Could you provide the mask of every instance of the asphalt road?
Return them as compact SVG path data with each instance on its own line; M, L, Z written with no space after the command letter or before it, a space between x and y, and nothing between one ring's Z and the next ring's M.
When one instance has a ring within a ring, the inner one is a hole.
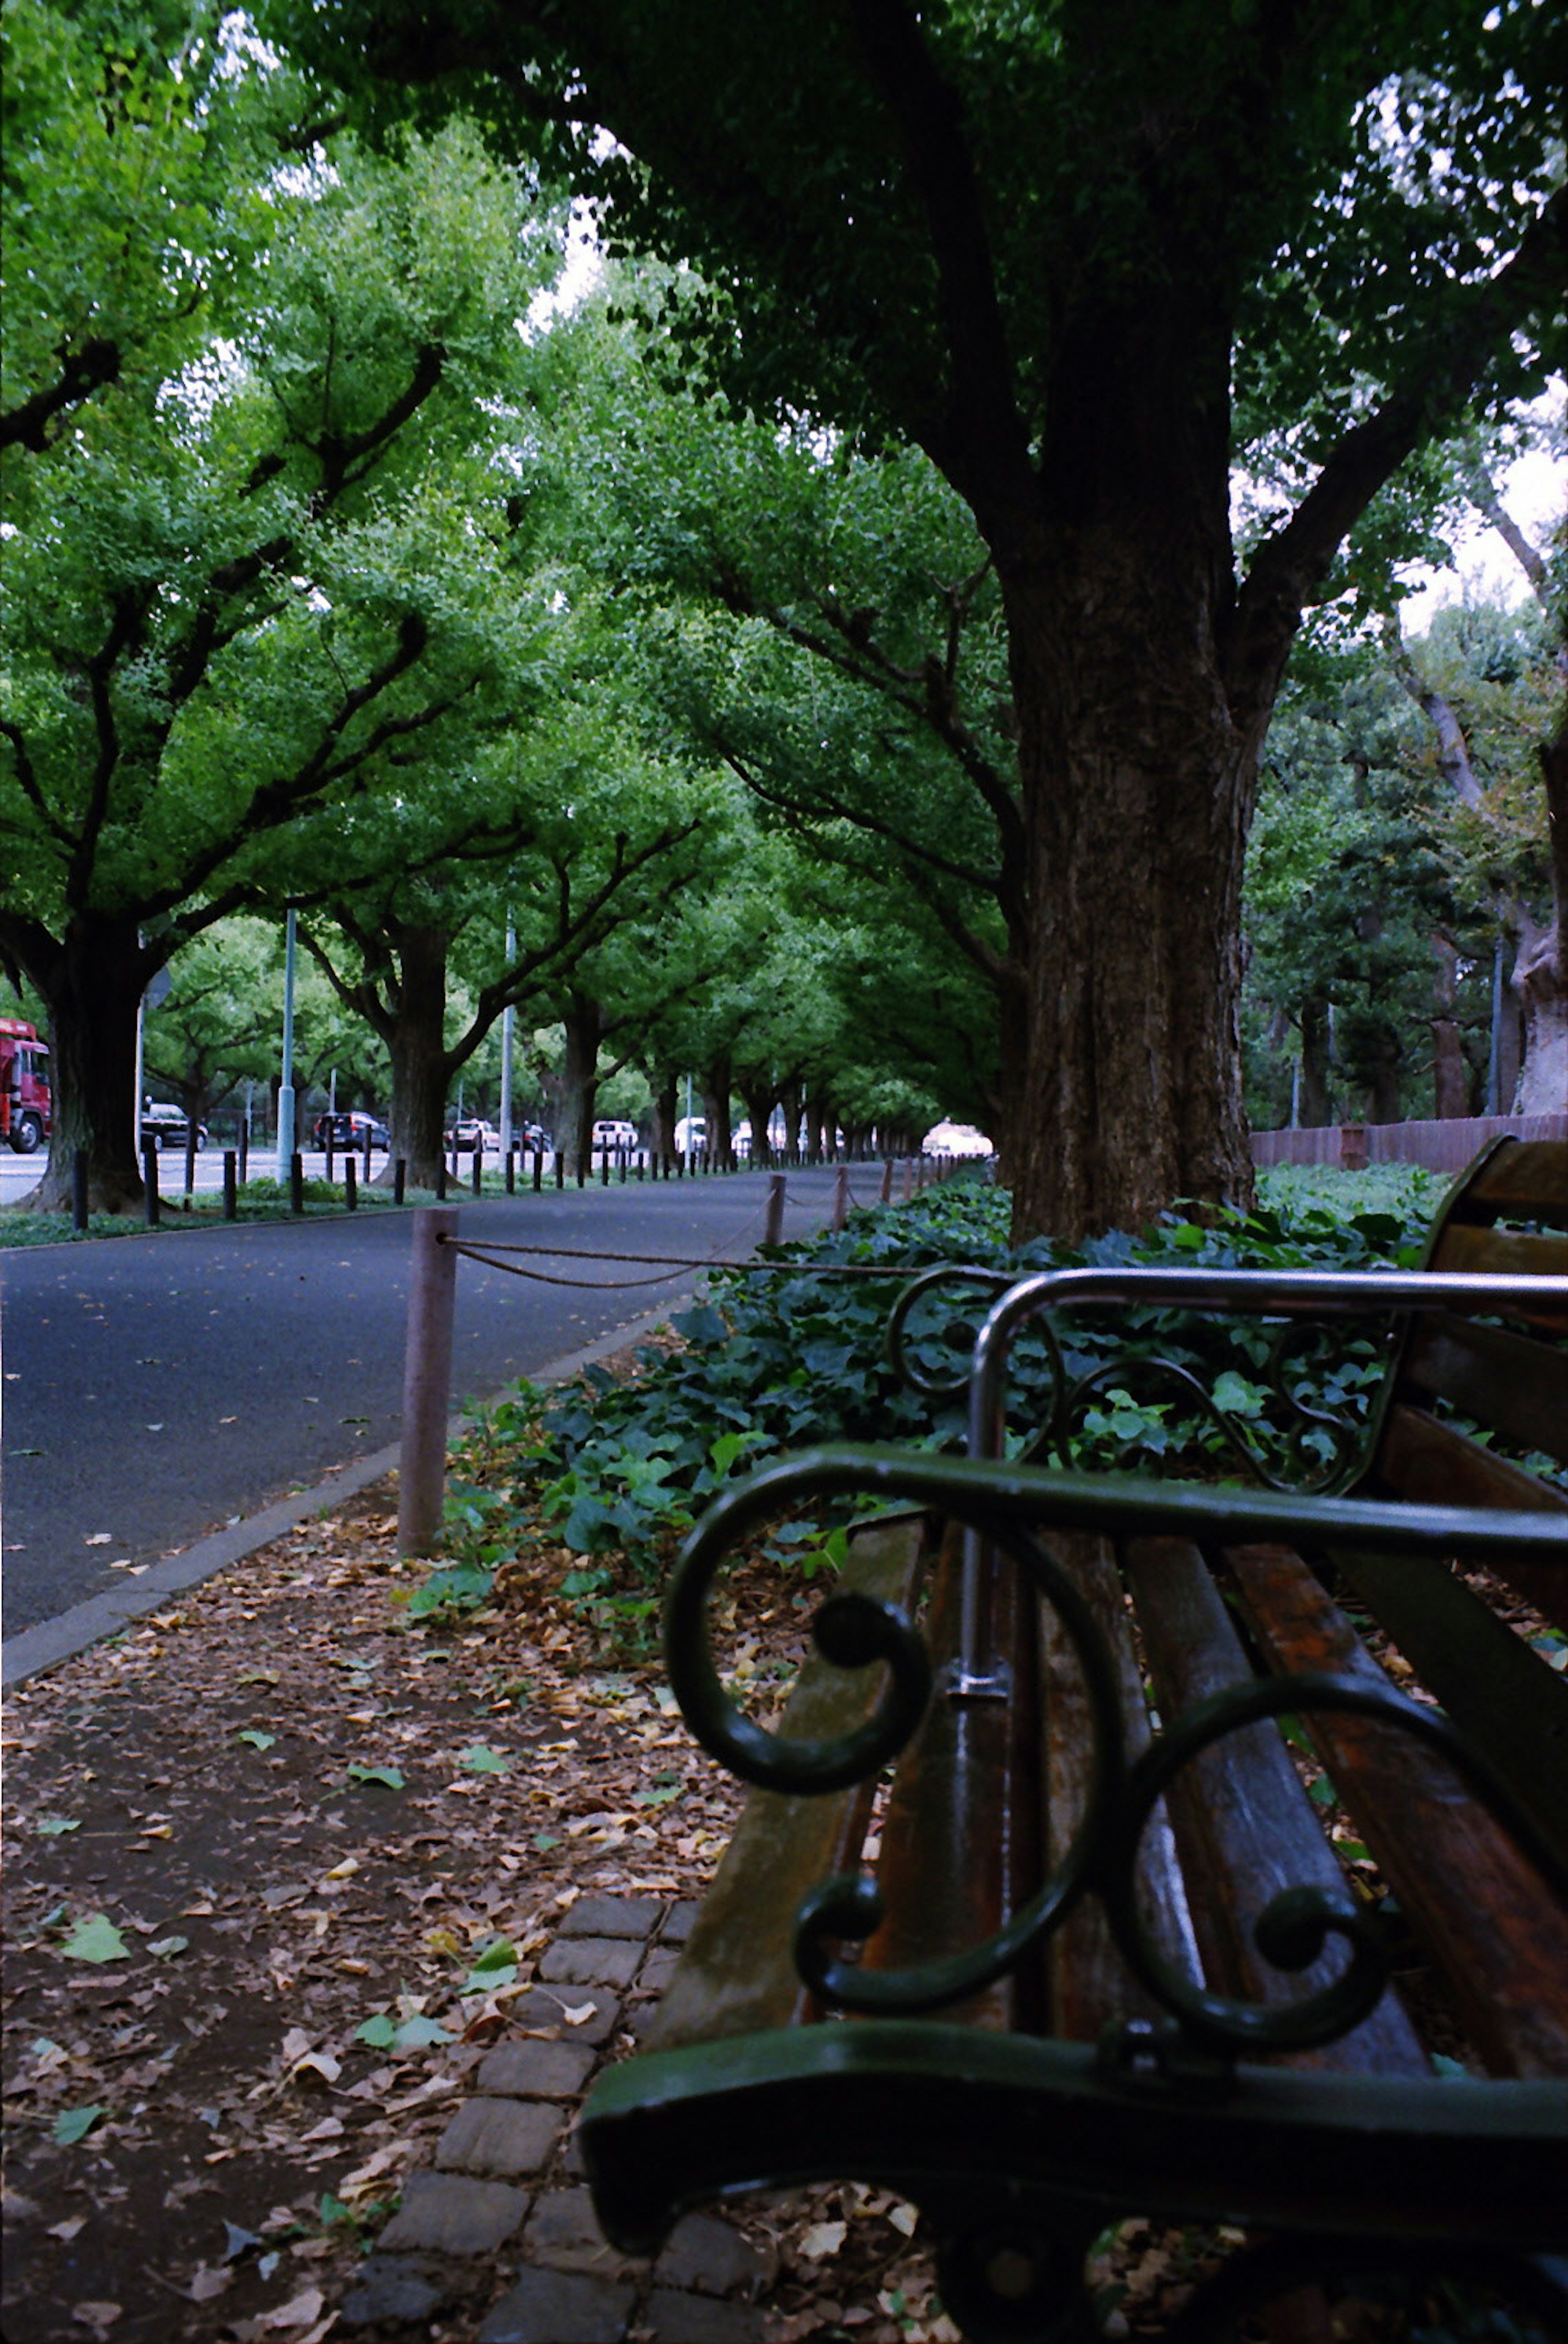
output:
M115 1584L116 1565L153 1561L399 1438L412 1214L382 1210L314 1221L224 1226L0 1252L0 1355L4 1480L0 1487L0 1598L7 1638ZM690 1288L689 1270L650 1285L651 1268L554 1258L533 1265L557 1278L607 1282L600 1291L521 1278L465 1259L459 1262L452 1388L454 1405L489 1397ZM455 1197L463 1238L707 1258L749 1257L763 1236L768 1175L760 1171L717 1179L552 1191L481 1202ZM829 1216L834 1174L825 1170L789 1173L784 1236L803 1237ZM868 1202L877 1174L862 1167L853 1179Z

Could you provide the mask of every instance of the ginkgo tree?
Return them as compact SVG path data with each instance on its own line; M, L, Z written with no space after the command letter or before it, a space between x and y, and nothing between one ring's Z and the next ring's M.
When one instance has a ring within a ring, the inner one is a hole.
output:
M1018 6L960 0L267 0L260 14L383 124L461 104L481 110L504 151L546 152L597 207L607 241L693 268L701 296L671 303L671 329L688 374L764 412L917 445L967 504L994 568L1005 638L1027 932L1019 1092L1010 1150L1017 1235L1134 1225L1175 1198L1244 1199L1252 1181L1240 1079L1241 884L1261 745L1303 612L1328 591L1345 535L1401 465L1466 411L1538 390L1561 350L1568 219L1563 135L1568 69L1559 11L1531 0L1349 0L1330 9L1248 0L1047 0ZM1266 524L1244 557L1233 534L1232 490L1263 434L1283 446Z
M268 53L225 45L218 18L203 11L172 45L110 9L89 24L31 0L6 12L14 43L6 95L30 136L8 150L7 306L52 304L7 357L5 463L7 662L0 721L0 954L44 998L54 1053L56 1130L40 1201L63 1201L74 1150L85 1150L93 1205L113 1210L139 1195L132 1092L137 1010L148 979L185 943L234 910L278 899L289 884L277 859L306 815L408 793L462 768L527 697L551 612L517 576L523 529L514 441L528 304L559 268L560 224L525 175L490 161L460 123L374 156L340 134L323 146L301 87Z

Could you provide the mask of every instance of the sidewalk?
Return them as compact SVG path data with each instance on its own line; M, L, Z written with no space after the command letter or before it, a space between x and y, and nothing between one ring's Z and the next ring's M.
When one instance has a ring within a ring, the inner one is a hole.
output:
M619 2344L630 2332L654 2344L764 2344L771 2328L754 2300L777 2277L777 2258L722 2216L690 2216L652 2265L622 2258L600 2236L576 2152L571 2121L618 2032L639 2034L675 1958L695 1904L633 1897L592 1896L576 1904L537 1966L538 1984L511 2011L515 2037L491 2050L477 2071L474 2092L441 2135L432 2164L406 2178L401 2205L339 2309L345 2329L420 2327L493 2285L495 2268L515 2266L514 2281L473 2329L477 2344Z

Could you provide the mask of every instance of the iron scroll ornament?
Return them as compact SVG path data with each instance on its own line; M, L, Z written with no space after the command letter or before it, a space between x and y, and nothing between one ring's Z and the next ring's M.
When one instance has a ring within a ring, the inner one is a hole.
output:
M1050 1317L1039 1312L1030 1321L1030 1333L1044 1346L1048 1403L1015 1453L1025 1461L1054 1455L1064 1467L1071 1464L1070 1431L1085 1405L1114 1386L1153 1380L1175 1391L1260 1486L1310 1495L1340 1492L1360 1480L1377 1437L1377 1415L1358 1417L1307 1404L1287 1380L1287 1354L1306 1337L1321 1342L1329 1331L1323 1321L1291 1318L1275 1333L1261 1374L1287 1421L1280 1437L1296 1462L1288 1475L1276 1470L1239 1420L1219 1407L1203 1379L1179 1360L1123 1344L1117 1357L1069 1379L1059 1335ZM1018 1275L972 1265L944 1264L921 1272L900 1291L890 1312L885 1341L888 1363L906 1387L933 1402L962 1399L970 1390L969 1367L944 1375L930 1372L918 1357L912 1324L919 1307L945 1289L968 1288L995 1302L1020 1283ZM1385 1309L1380 1317L1379 1347L1387 1353L1398 1340L1398 1321ZM958 1355L973 1341L975 1329L961 1323L946 1330L944 1339ZM1315 1467L1306 1461L1307 1442L1316 1437L1327 1451Z
M817 1743L772 1734L742 1714L723 1687L707 1637L705 1599L726 1559L764 1521L811 1500L857 1493L890 1506L916 1504L966 1526L1018 1566L1062 1622L1083 1669L1094 1747L1083 1815L1064 1856L1034 1895L991 1938L962 1954L915 1967L867 1972L835 1949L870 1935L883 1911L875 1885L860 1874L835 1876L811 1891L796 1915L794 1948L798 1974L825 2005L854 2012L915 2016L966 1998L1010 1972L1095 1889L1122 1955L1190 2044L1223 2057L1313 2048L1346 2035L1373 2009L1387 1983L1388 1963L1376 1926L1349 1894L1303 1886L1280 1892L1257 1918L1254 1941L1266 1963L1291 1973L1309 1967L1335 1938L1348 1949L1346 1966L1326 1985L1293 2004L1260 2006L1214 1994L1164 1963L1138 1915L1134 1885L1137 1849L1149 1818L1174 1777L1215 1740L1268 1717L1332 1710L1411 1732L1442 1753L1563 1896L1568 1873L1498 1774L1442 1716L1394 1690L1321 1672L1247 1681L1197 1703L1128 1765L1113 1659L1076 1586L1026 1524L1043 1520L1057 1529L1196 1537L1203 1542L1354 1543L1484 1558L1525 1549L1565 1558L1568 1523L1561 1514L1489 1514L1480 1510L1184 1487L887 1449L824 1446L760 1470L708 1511L687 1541L670 1585L663 1647L672 1688L696 1741L744 1782L789 1794L828 1793L868 1778L894 1761L915 1733L931 1694L932 1667L917 1628L902 1610L850 1593L828 1598L814 1625L820 1650L838 1666L885 1662L890 1679L870 1720L852 1734Z

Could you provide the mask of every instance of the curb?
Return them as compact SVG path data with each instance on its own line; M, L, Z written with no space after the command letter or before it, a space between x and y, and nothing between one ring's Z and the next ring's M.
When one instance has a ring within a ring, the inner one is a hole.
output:
M38 1622L5 1642L0 1650L0 1686L24 1683L161 1607L173 1595L187 1591L260 1550L306 1519L331 1511L346 1499L397 1469L401 1445L395 1442L372 1454L354 1459L310 1490L296 1492L156 1563L126 1586L110 1588L46 1622ZM691 1298L690 1283L662 1305L530 1375L529 1380L543 1386L565 1381L583 1369L653 1332ZM457 1437L471 1418L461 1412L450 1420L449 1440Z

